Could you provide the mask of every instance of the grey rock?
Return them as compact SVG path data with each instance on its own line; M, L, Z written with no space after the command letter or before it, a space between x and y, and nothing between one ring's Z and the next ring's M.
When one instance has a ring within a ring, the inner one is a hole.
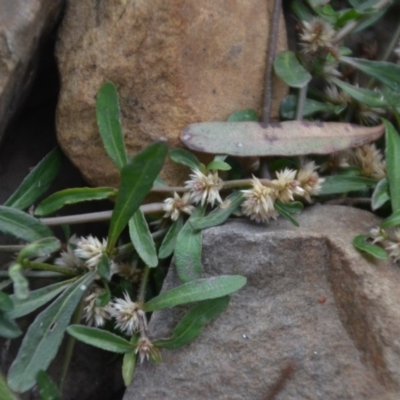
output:
M379 224L380 220L368 212L342 206L314 206L304 211L298 218L300 229L281 219L266 225L258 225L242 220L233 220L222 226L204 231L203 258L204 276L227 274L240 274L247 277L247 285L233 296L226 312L206 326L201 336L188 346L177 350L162 350L163 364L146 363L138 367L132 384L127 390L124 400L143 399L336 399L398 399L400 386L400 342L397 335L400 330L400 270L388 261L376 262L365 258L352 247L352 240L355 235L366 232ZM149 327L152 338L168 337L184 310L171 309L154 313ZM164 291L179 283L172 267L166 279Z
M25 99L28 93L36 73L38 62L38 50L47 35L55 25L65 0L1 0L0 5L0 142L8 124Z

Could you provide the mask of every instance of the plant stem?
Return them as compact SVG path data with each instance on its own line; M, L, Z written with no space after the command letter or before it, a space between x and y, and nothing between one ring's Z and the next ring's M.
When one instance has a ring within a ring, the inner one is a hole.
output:
M275 58L277 41L278 37L279 29L279 23L281 11L282 1L280 0L274 0L274 4L273 13L270 23L271 23L270 28L268 43L268 50L266 70L265 81L264 101L263 116L263 122L269 123L270 119L272 100L272 92L273 70L273 63Z
M150 269L146 264L146 266L143 273L142 278L140 285L138 296L138 301L140 304L140 302L144 303L145 301L146 290L149 277L150 273Z
M64 275L71 276L75 276L78 274L71 270L71 269L53 265L51 264L37 262L26 260L24 260L22 264L23 268L29 269L40 270L57 272Z
M63 276L65 274L57 273L59 272L45 271L31 271L23 270L23 275L28 278L59 278ZM9 276L8 271L0 271L0 278Z
M303 119L303 116L306 98L307 94L308 86L306 83L306 85L299 89L297 106L295 120L300 121Z

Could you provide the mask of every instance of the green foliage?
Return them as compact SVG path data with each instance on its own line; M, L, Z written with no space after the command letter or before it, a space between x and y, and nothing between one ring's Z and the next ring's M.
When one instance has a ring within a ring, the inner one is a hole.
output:
M160 259L164 259L170 256L174 251L177 239L180 232L183 226L183 219L180 215L177 220L173 222L165 236L160 247L158 252L158 256Z
M393 125L388 121L384 119L384 123L386 130L386 148L385 152L387 168L387 177L389 186L390 196L391 203L393 212L400 209L400 140L399 133L395 129Z
M277 200L274 205L276 210L277 210L280 215L289 221L294 225L298 227L299 223L290 215L293 213L300 213L303 208L303 204L300 202L298 202L284 203L279 200Z
M28 298L29 294L29 282L25 277L22 272L23 268L22 268L21 264L15 263L11 265L8 271L9 276L13 282L14 293L17 298L23 300Z
M368 243L367 240L368 236L366 235L357 235L353 240L353 244L355 248L378 259L387 259L387 255L386 251L379 246L377 245Z
M390 200L388 181L387 178L382 178L378 183L375 188L371 197L371 207L373 211L377 210L385 204Z
M33 242L24 247L20 252L18 256L18 262L22 263L24 259L35 257L39 257L48 255L55 252L59 250L61 246L61 242L57 238L53 237L46 237L48 238L43 238Z
M274 63L274 68L276 73L288 86L296 88L301 88L308 84L312 77L310 73L301 65L296 56L294 52L290 51L284 51L277 54Z
M376 179L359 176L337 175L327 176L324 181L323 186L319 194L322 195L327 195L345 193L351 192L362 191L366 189L374 188L377 183Z
M2 374L0 374L0 398L3 400L18 400L18 397L12 392Z
M199 161L195 155L184 149L178 148L169 151L168 155L170 159L174 162L178 164L184 165L192 169L192 170L199 169L200 162Z
M255 110L253 109L246 109L244 110L240 110L233 113L228 117L227 122L234 122L253 121L258 121L258 116Z
M37 382L39 389L40 397L41 395L41 400L62 400L61 394L58 388L45 371L41 370L40 370L37 375Z

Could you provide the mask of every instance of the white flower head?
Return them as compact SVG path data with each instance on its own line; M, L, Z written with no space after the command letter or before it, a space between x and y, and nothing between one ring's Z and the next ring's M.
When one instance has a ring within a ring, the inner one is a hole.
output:
M87 267L92 270L96 269L105 250L107 245L107 239L103 239L101 243L99 239L98 239L90 235L86 238L82 238L78 241L77 246L74 252L77 257L84 260Z
M219 177L217 172L212 173L208 172L207 176L203 174L200 170L196 169L192 170L193 174L190 175L191 180L185 182L186 186L190 191L190 196L192 201L196 203L200 202L203 207L206 201L213 206L215 202L222 203L222 200L219 193L223 186L223 181Z
M319 17L314 17L310 22L306 21L302 21L302 25L303 27L302 32L300 35L300 39L302 43L304 53L315 52L320 49L328 48L329 49L333 48L333 40L335 35L335 31L332 25L327 22Z
M253 188L246 190L242 190L245 200L242 204L242 211L244 215L249 216L251 220L254 220L259 223L262 222L268 222L271 218L274 219L279 215L274 208L274 202L276 198L276 190L261 183L259 179L253 176L252 182Z
M144 311L140 308L138 303L132 301L128 293L126 291L124 294L125 299L119 298L115 298L112 303L110 309L110 315L114 318L116 323L116 327L123 331L129 335L133 335L133 333L138 331L147 329L147 321L146 316Z
M388 238L388 236L384 229L378 227L376 228L372 228L370 231L370 235L369 235L372 240L372 244L383 242Z
M80 258L75 255L74 248L76 247L78 240L74 234L69 240L67 246L66 251L62 251L60 254L60 257L56 258L54 262L56 265L67 268L75 269L84 268L84 262Z
M134 353L139 354L140 362L143 363L144 359L145 359L149 360L150 356L153 361L157 362L161 360L161 356L159 351L150 340L150 339L145 336L140 338L139 337L138 345Z
M389 256L392 258L394 262L398 262L400 259L400 229L396 229L394 232L394 236L393 240L389 240L385 246L385 250L389 251Z
M352 157L352 162L361 169L362 175L379 179L385 178L386 174L386 164L384 160L381 152L376 148L375 144L365 144L353 150Z
M91 292L84 300L83 318L85 319L86 323L90 326L94 325L96 327L100 327L104 326L105 322L110 319L110 307L108 304L104 307L100 307L96 305L96 301L99 296L104 293L104 289L99 287L95 287Z
M285 203L294 200L293 194L296 194L302 196L304 195L304 189L300 188L300 184L295 178L296 174L296 170L292 170L287 168L283 171L276 172L277 179L271 181L272 186L276 191L276 195L278 199Z
M304 164L299 170L297 174L297 180L304 191L303 197L309 202L312 202L311 197L317 195L321 190L324 179L319 177L318 173L316 171L318 168L313 161Z
M176 221L178 218L181 212L185 213L190 215L193 211L195 207L190 204L191 200L191 196L190 192L186 192L181 198L175 191L174 193L174 197L165 199L164 202L165 203L163 208L165 212L164 217L171 217L171 220Z

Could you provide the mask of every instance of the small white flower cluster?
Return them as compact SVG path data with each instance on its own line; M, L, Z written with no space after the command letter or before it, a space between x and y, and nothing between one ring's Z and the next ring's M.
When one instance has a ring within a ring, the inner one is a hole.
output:
M311 202L311 197L318 194L322 186L324 179L320 178L316 170L317 168L314 162L307 162L299 171L288 169L276 173L277 179L272 180L268 185L264 185L258 178L253 177L252 183L253 187L247 190L242 190L245 200L242 204L242 213L257 222L267 222L271 219L276 219L279 215L274 206L274 201L280 200L283 204L294 200L294 195L304 197L307 201Z
M212 206L216 203L223 203L219 193L223 186L223 180L218 176L218 172L208 172L207 175L203 174L199 169L193 169L190 177L191 179L185 182L187 191L181 198L176 192L173 198L167 198L164 202L164 209L165 213L164 217L170 217L173 221L177 220L181 212L191 215L195 207L191 203L199 203L203 206L206 202Z
M320 50L327 49L334 49L333 39L334 41L335 31L333 26L321 18L319 17L315 17L309 21L302 21L302 31L300 35L300 38L304 53L314 53Z
M378 227L379 228L374 228L370 230L369 238L372 244L376 244L378 243L387 251L389 255L395 263L400 262L400 229L396 229L389 233L383 229Z
M363 176L379 179L386 177L386 163L380 150L376 148L376 144L366 144L351 150L335 153L329 156L329 160L323 167L332 171L340 168L344 168L352 166L358 167Z

